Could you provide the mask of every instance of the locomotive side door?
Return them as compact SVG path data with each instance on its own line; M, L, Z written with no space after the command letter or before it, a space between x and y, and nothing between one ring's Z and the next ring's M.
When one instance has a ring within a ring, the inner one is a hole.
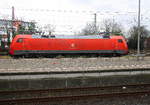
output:
M116 39L116 47L115 48L117 53L120 54L121 54L122 46L123 48L123 40L121 39Z
M62 53L76 53L77 49L78 49L77 46L77 40L75 39L63 39L59 40L61 41L60 45L61 43L61 49Z
M29 47L28 40L29 39L25 38L23 39L22 48L25 54L26 54L30 53L27 51L29 50L28 47Z

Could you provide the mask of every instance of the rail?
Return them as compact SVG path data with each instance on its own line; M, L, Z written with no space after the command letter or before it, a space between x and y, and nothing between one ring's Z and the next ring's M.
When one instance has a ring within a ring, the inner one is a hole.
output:
M129 96L146 95L150 95L150 84L134 84L130 85L125 85L111 86L93 87L83 87L71 88L49 89L31 90L27 90L9 91L0 91L0 105L4 105L10 103L8 104L20 103L31 103L44 102L48 102L66 100L81 100L91 98L104 97L102 98L113 97L122 97ZM20 95L17 96L17 94L22 94L22 96ZM18 97L15 97L16 96Z
M99 98L97 97L101 98L99 97L103 98L114 97L130 96L145 95L150 95L150 91L144 91L140 92L119 92L107 94L103 94L89 95L82 95L70 96L66 96L52 97L38 98L34 98L18 99L0 100L0 105L3 105L7 103L11 104L14 103L32 103L47 102L55 101L70 100L79 100L93 98Z

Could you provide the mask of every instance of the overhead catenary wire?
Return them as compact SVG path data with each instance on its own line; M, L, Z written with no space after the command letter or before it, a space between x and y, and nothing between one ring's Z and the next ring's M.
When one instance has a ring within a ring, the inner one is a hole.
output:
M28 9L24 8L16 8L17 11L24 11L28 12L26 11L30 12L28 11L32 12L36 11L37 12L53 12L57 13L55 12L62 13L91 13L106 14L113 14L111 13L116 14L135 14L138 12L134 11L96 11L92 10L94 11L88 10L70 10L72 9L68 10L54 9L46 9L32 8ZM0 8L0 10L11 10L11 8Z
M51 24L55 26L61 28L59 27L64 28L65 32L66 30L71 31L69 30L74 31L76 27L78 27L77 29L78 31L82 28L88 23L92 23L94 20L94 13L96 13L97 17L97 22L98 24L104 20L105 19L110 19L114 17L116 21L127 25L133 24L132 22L131 24L131 19L135 18L137 16L137 12L135 11L103 11L85 10L71 10L47 9L33 8L29 9L25 8L15 8L15 17L19 20L29 21L33 21L33 20L40 24ZM11 8L0 8L0 11L3 11L3 14L6 14L9 15L10 20L11 18L11 14L10 16ZM148 21L148 17L149 18L148 16L142 23L144 23L144 21ZM146 15L143 15L143 19L144 17ZM4 13L4 11L8 11L6 12ZM57 31L59 31L58 29Z

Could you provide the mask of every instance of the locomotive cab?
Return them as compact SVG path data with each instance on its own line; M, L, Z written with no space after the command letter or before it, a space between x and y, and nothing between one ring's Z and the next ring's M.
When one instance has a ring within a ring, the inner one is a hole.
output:
M115 36L116 40L116 45L115 46L116 52L117 54L122 55L128 54L128 47L124 37L120 36Z
M22 52L26 49L25 45L26 47L26 42L25 44L26 41L24 40L30 37L28 35L27 37L23 35L17 35L12 41L11 45L10 43L10 47L9 54L12 55L21 55L25 52Z

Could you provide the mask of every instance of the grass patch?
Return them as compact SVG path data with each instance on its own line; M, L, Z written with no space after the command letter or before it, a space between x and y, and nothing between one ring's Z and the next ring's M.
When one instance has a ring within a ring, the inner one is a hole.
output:
M0 59L11 59L11 57L7 55L3 56L0 56Z

